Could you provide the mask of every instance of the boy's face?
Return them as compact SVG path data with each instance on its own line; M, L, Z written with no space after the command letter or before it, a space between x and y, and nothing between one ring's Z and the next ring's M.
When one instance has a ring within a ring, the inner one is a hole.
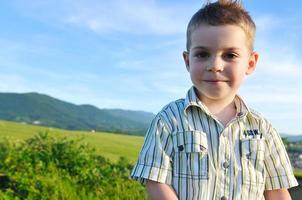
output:
M210 102L225 101L229 102L232 101L238 90L245 76L252 73L255 69L258 58L258 54L255 52L251 52L248 46L245 32L238 26L232 25L215 26L205 25L200 25L191 35L191 46L189 52L184 52L183 55L188 72L190 73L191 79L198 92L198 96L202 101L210 103Z

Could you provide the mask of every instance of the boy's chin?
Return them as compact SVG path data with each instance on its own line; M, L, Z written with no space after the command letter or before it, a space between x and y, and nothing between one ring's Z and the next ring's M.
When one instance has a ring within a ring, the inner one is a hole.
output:
M224 92L202 92L197 89L197 95L200 100L207 100L216 101L227 100L234 99L235 95L235 94L226 93Z

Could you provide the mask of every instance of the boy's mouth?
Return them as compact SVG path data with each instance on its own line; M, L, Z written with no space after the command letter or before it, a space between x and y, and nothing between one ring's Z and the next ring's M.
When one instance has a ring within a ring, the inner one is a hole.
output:
M229 82L226 80L220 80L214 79L210 79L208 80L204 80L204 82L213 83L225 82Z

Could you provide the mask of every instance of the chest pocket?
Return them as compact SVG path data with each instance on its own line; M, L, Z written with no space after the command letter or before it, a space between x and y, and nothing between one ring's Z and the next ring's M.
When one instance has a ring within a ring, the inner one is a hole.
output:
M174 177L194 179L208 179L208 145L207 138L206 134L200 131L186 131L184 132L179 132L172 136L173 142L174 153L173 160L173 173Z
M264 167L265 139L263 138L261 139L245 139L241 140L241 151L243 178L243 184L252 184L250 185L264 184L265 179L264 176Z

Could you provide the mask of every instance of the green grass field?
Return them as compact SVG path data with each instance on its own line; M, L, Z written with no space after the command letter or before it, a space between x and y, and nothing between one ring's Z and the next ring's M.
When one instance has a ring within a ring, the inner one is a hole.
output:
M0 120L0 141L7 137L11 139L21 140L29 138L38 133L48 131L50 135L65 136L70 139L79 138L83 138L83 142L87 143L96 149L97 153L113 161L117 161L119 157L123 156L127 158L131 163L135 162L138 156L141 146L143 142L143 137L139 136L134 136L101 132L94 133L82 131L70 131L53 128L23 124L19 123L4 121ZM296 170L295 173L296 177L302 178L302 170Z
M295 176L300 179L302 180L302 170L301 169L299 170L295 170Z
M6 137L13 140L21 140L29 138L40 132L49 132L50 135L61 136L66 137L72 139L79 138L83 138L83 142L87 143L96 149L97 153L98 153L109 159L113 161L117 161L119 157L123 156L127 158L131 163L134 163L138 156L140 148L143 142L143 137L126 135L101 132L94 133L82 131L70 131L58 129L39 126L30 125L18 123L5 121L0 120L0 140L2 140Z

